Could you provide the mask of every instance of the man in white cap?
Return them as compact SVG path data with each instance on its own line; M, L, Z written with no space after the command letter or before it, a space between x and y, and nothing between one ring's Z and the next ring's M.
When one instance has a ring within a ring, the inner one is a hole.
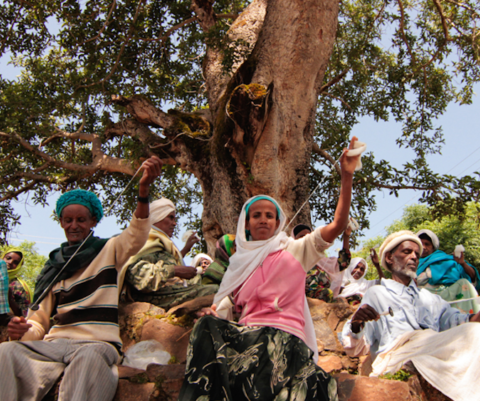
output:
M375 286L367 291L358 310L347 323L339 337L348 355L357 356L371 352L374 359L372 376L396 372L409 360L429 383L454 400L470 400L478 398L480 383L477 379L477 373L480 366L480 352L476 345L480 339L480 326L472 322L480 322L480 314L473 315L465 314L452 307L438 296L417 288L415 281L418 262L423 249L420 239L411 231L401 231L389 235L380 248L381 265L392 273L392 279L381 279L381 285ZM390 308L394 315L386 313Z
M201 275L197 275L197 269L191 266L184 266L183 257L198 240L193 233L189 238L183 250L179 251L171 239L176 225L176 214L175 205L169 199L163 198L150 203L150 218L151 228L147 242L137 255L130 258L122 271L122 275L127 283L129 297L136 301L152 303L167 310L182 303L202 296L215 294L218 289L218 285L201 285Z

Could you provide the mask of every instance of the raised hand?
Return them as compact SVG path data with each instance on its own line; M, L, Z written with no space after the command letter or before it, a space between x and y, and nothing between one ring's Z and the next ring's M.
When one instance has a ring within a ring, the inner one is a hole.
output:
M361 156L360 154L356 156L347 156L346 154L349 150L354 149L354 143L359 140L358 139L357 137L353 136L352 138L348 149L344 149L342 156L340 157L340 161L342 174L344 173L349 174L353 174L357 165L358 161L359 160Z
M152 156L144 162L142 166L143 172L142 176L139 183L140 186L150 186L157 178L161 176L162 169L163 163L157 156Z

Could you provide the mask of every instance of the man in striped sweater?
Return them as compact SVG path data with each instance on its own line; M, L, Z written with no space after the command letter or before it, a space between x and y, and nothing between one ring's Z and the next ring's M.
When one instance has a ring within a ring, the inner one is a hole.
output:
M21 340L0 344L0 385L2 401L29 400L41 400L64 371L64 375L59 393L59 400L77 401L84 400L112 400L115 394L118 380L116 365L120 359L121 342L118 321L118 273L129 257L137 253L147 240L150 228L148 199L149 187L161 173L162 162L153 156L144 163L142 177L140 181L138 203L129 227L116 237L106 240L91 236L72 259L71 257L103 216L101 203L92 192L81 190L68 191L57 200L56 212L68 241L52 252L38 279L34 296L36 300L48 286L63 266L67 266L53 287L41 303L37 311L30 310L26 320L22 317L13 317L8 326L10 340ZM49 327L51 316L54 324Z

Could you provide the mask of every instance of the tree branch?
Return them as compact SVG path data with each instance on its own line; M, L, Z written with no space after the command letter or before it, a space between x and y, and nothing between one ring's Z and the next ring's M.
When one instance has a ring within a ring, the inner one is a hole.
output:
M350 111L352 111L351 106L343 99L339 97L333 95L328 92L322 92L321 95L323 96L327 96L337 100L344 104Z
M327 83L320 88L319 93L320 94L343 79L348 73L351 69L352 68L347 68Z
M152 126L166 129L171 127L174 122L174 118L158 109L154 106L145 98L135 95L129 98L126 98L120 95L112 95L112 102L119 105L126 107L127 111L139 122Z
M326 159L330 162L340 176L341 176L341 169L339 165L335 160L328 152L323 149L321 149L319 145L317 143L313 143L312 150L312 151Z
M445 41L450 41L449 33L446 19L443 8L439 1L440 0L433 0L433 2L435 5L440 15L441 20L445 38Z
M0 131L0 135L1 135L17 141L22 146L29 151L44 160L48 163L54 166L65 169L89 174L93 174L98 170L103 170L111 172L117 172L132 175L135 171L129 162L125 160L109 156L103 153L101 149L101 142L99 137L95 139L92 144L92 152L93 160L91 164L87 165L80 165L73 163L69 163L58 160L34 146L17 134L15 133L10 135Z

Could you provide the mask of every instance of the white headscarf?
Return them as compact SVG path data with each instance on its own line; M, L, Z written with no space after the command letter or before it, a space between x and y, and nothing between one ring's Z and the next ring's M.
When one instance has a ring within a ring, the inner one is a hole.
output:
M381 246L379 250L379 257L381 261L381 265L387 270L391 272L391 271L386 262L386 253L390 251L396 247L396 246L405 241L411 241L417 243L420 249L419 252L421 256L423 251L423 247L420 238L412 232L408 230L403 230L391 234L385 239Z
M358 257L352 259L349 265L345 271L344 276L342 283L343 289L339 296L345 298L357 294L359 294L363 296L368 289L372 284L370 281L364 278L366 274L368 269L368 265L365 259ZM353 277L352 272L357 266L361 261L365 266L365 270L361 278L357 280Z
M200 253L195 256L192 261L192 265L193 267L197 267L197 266L201 260L201 259L205 259L209 261L211 264L213 261L213 259L208 255L204 253Z
M172 201L166 198L161 198L149 204L150 210L149 218L152 225L153 225L161 221L169 215L173 211L175 211L175 206Z
M248 204L258 196L253 197L247 200L243 206L238 222L235 242L236 242L236 253L230 257L230 264L221 282L220 287L214 299L214 303L217 304L225 297L229 295L241 285L245 282L245 281L267 257L271 253L285 249L289 242L293 241L283 230L286 221L286 217L283 211L276 201L270 197L262 195L278 207L280 214L280 223L273 236L267 240L251 241L247 241L245 230L246 214L245 209Z
M294 240L283 231L286 221L285 214L278 203L272 198L261 194L262 199L268 199L278 208L280 223L273 236L267 240L251 241L247 241L245 230L246 214L245 210L247 205L252 201L260 196L253 197L247 200L243 206L238 222L235 243L236 241L236 253L230 257L230 264L222 280L218 291L214 298L214 304L218 305L221 301L244 283L262 262L266 259L269 254L285 249L289 243ZM305 296L304 308L305 330L306 338L308 347L314 352L314 361L318 361L318 350L314 328L307 301Z
M432 230L426 229L422 229L416 233L416 234L419 238L421 234L425 234L426 235L430 238L432 243L435 250L438 250L439 248L439 240L436 234L431 231Z

